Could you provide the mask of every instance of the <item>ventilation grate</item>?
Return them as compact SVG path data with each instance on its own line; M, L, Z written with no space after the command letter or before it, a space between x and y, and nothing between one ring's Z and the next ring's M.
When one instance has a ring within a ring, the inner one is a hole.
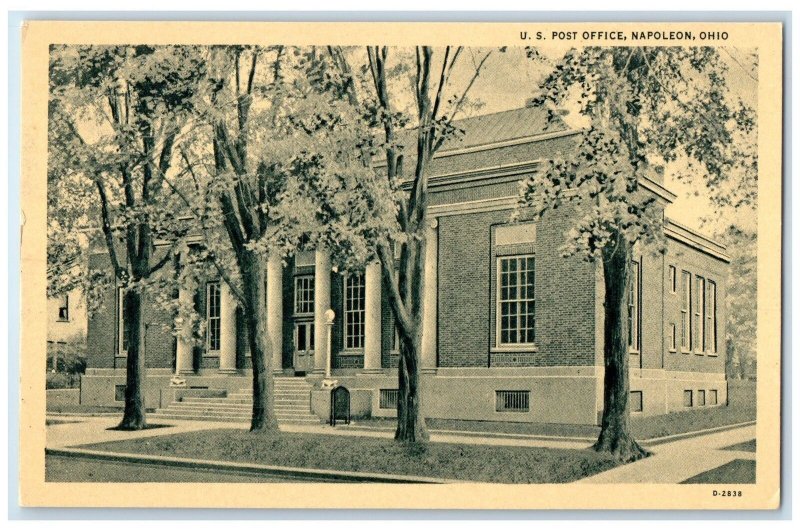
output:
M381 389L380 394L379 407L382 409L397 409L397 406L399 391L398 389Z
M511 391L507 390L496 391L496 411L501 412L530 412L530 391L516 390Z

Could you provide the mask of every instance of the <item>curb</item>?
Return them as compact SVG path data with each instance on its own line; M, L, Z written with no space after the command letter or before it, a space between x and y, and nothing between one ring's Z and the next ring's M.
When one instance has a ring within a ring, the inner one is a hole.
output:
M110 452L72 448L45 448L45 455L59 457L72 457L122 462L133 464L146 464L250 474L284 477L288 479L310 479L331 482L374 482L404 484L437 484L452 483L456 481L440 478L362 472L340 471L255 464L161 456Z
M756 424L756 420L734 424L710 428L694 431L642 440L638 441L640 444L653 445L657 445L700 436L745 427Z

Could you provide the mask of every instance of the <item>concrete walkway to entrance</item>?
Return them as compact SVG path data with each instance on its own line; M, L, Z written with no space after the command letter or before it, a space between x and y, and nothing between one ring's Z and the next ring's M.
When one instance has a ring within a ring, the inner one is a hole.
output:
M584 483L655 483L678 484L701 473L721 466L735 459L755 460L755 453L750 452L726 450L724 448L740 443L754 440L756 436L756 426L754 425L658 444L646 446L654 455L642 460L615 468L599 474L578 481Z

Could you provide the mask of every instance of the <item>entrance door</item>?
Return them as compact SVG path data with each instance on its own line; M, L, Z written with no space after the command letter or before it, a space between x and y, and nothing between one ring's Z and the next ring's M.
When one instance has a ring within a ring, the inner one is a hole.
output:
M314 325L313 321L295 322L294 337L295 352L294 357L294 368L296 372L311 372L314 367L314 348L315 344L314 337Z

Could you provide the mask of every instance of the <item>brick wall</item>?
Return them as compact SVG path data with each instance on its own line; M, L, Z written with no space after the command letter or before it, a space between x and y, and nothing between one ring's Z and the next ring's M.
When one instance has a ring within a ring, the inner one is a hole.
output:
M116 284L103 292L103 307L89 318L87 326L87 366L93 368L124 368L126 361L124 356L120 356L118 351L120 329L117 317L118 302L118 285ZM145 291L146 300L143 309L143 321L146 326L145 365L149 368L173 368L175 353L175 340L168 327L172 322L172 316L154 301L154 297L147 298L147 291ZM112 270L107 253L98 253L90 256L89 263L90 268ZM119 260L125 260L124 255Z
M727 272L727 264L682 242L668 238L668 249L665 257L664 276L665 289L664 294L664 368L671 371L685 371L719 373L724 372L725 356L725 280ZM696 290L696 276L700 275L707 281L714 281L717 286L717 356L707 353L684 352L681 346L681 311L683 280L682 270L692 274L693 296ZM677 331L677 348L675 352L669 352L670 323L675 323ZM669 279L669 265L675 265L677 273L677 288L674 294L670 292Z
M116 289L113 285L103 292L102 308L96 311L88 318L87 327L87 367L96 368L113 368L117 349L116 334L117 329L116 316L117 298ZM111 271L110 260L105 252L90 255L89 262L90 269Z
M470 367L531 365L536 366L594 365L594 267L578 258L562 258L558 249L563 243L569 214L563 209L537 223L537 239L534 250L536 259L536 351L502 352L491 353L496 342L495 319L496 265L492 242L492 227L509 222L510 210L444 216L439 219L439 365L443 367Z

